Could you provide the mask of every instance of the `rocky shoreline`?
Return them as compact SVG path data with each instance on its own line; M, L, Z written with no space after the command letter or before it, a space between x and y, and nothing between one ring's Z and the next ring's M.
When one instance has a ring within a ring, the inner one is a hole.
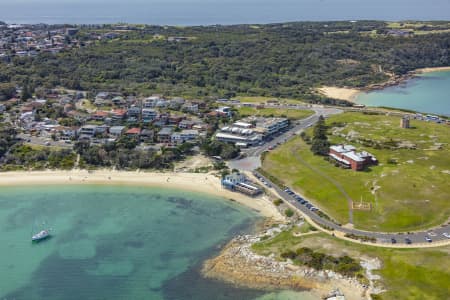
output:
M421 74L433 72L444 71L450 71L450 67L436 67L434 68L426 68L418 69L410 71L407 73L402 75L388 74L391 77L387 81L383 83L373 84L370 85L361 89L361 91L363 91L367 92L377 90L381 90L388 87L399 85L406 81L411 79Z
M376 290L373 280L379 279L370 273L372 270L378 268L380 264L379 261L369 260L365 260L360 264L365 268L369 281L369 285L364 285L354 278L349 278L335 272L328 270L324 270L318 271L307 267L295 265L289 261L278 261L274 255L268 256L262 256L253 252L251 248L253 244L260 241L263 236L274 235L281 231L284 225L279 228L272 228L261 234L257 235L248 235L238 236L228 243L217 257L208 260L203 264L202 273L204 277L220 280L244 287L266 290L277 290L281 289L298 290L308 290L321 299L337 288L345 294L345 299L352 300L371 299L369 294L380 292Z
M364 92L368 92L385 89L385 88L399 85L421 74L433 72L446 71L450 71L450 67L436 67L434 68L425 68L413 70L407 73L402 75L398 75L391 73L384 72L390 77L386 82L371 84L362 88L346 87L348 86L340 87L328 87L326 86L318 89L319 93L320 93L331 98L333 98L347 101L351 103L355 103L355 100L359 93Z

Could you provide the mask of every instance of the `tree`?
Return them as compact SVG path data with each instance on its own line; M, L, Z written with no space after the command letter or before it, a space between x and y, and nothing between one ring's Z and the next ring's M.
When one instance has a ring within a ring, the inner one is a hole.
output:
M10 83L0 83L0 101L8 100L9 99L13 97L14 97L15 93L16 90L14 85Z
M30 88L28 84L25 84L22 89L21 100L25 101L32 97L32 93Z
M320 155L324 156L328 155L330 144L327 138L326 132L327 130L323 116L320 116L318 121L314 128L313 133L313 137L312 141L311 150L315 155Z

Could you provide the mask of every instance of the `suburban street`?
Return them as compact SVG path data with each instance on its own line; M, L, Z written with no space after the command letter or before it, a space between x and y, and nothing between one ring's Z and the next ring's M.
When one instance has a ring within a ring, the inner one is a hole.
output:
M321 115L325 117L334 114L342 113L342 110L334 108L313 108L300 106L295 109L311 109L315 111L314 114L304 119L293 122L293 126L287 131L280 135L275 137L270 141L262 145L241 150L245 157L241 159L233 160L229 161L228 164L231 169L236 169L250 171L257 169L261 166L261 162L260 157L263 152L269 150L269 148L274 148L278 145L285 142L294 135L316 123ZM293 109L293 106L288 108Z

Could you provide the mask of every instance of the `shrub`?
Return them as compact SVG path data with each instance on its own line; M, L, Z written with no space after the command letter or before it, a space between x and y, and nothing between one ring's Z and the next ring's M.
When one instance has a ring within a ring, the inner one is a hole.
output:
M283 202L283 200L279 199L277 199L273 201L274 205L277 206L281 205Z
M285 215L288 217L292 217L294 215L294 211L291 209L286 209L285 211Z

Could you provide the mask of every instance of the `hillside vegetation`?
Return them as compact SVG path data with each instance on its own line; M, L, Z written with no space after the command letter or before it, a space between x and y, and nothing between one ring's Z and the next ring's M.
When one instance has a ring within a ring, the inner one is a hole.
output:
M449 66L450 33L401 37L379 34L375 35L367 34L375 31L382 32L389 29L388 24L383 22L360 21L355 23L345 22L302 22L253 26L249 25L220 26L175 27L146 26L133 31L120 32L119 37L112 40L104 39L84 48L72 50L55 55L40 55L35 58L15 58L10 64L0 63L0 82L12 82L20 85L27 84L32 88L42 86L47 87L64 86L68 88L90 90L112 90L138 94L161 93L167 95L180 95L199 97L208 95L226 97L238 95L257 96L289 97L312 102L334 102L315 93L312 88L323 85L361 87L385 81L393 74L400 75L417 68ZM97 30L87 27L82 29L76 38L87 39L90 33ZM187 37L184 41L177 42L168 40L172 36ZM110 28L106 25L101 32L107 32Z

